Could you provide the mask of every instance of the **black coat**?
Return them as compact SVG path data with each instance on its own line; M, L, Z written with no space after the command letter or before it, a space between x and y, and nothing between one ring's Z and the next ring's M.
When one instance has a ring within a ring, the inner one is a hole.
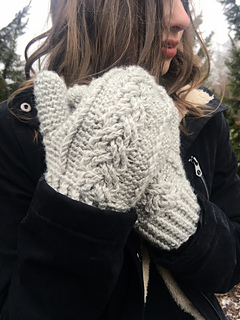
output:
M173 277L176 288L182 291L204 318L211 320L226 319L215 297L213 292L226 292L240 281L240 180L236 174L237 162L230 145L228 127L222 113L224 106L217 107L220 102L215 98L208 106L213 111L211 116L199 119L186 117L189 135L181 134L182 157L187 176L195 190L202 210L197 232L180 249L167 252L144 243L151 260L147 305L144 305L141 247L139 238L132 228L137 217L134 209L126 214L101 210L70 199L56 192L41 177L45 170L44 151L40 136L37 142L34 136L38 126L32 91L27 90L15 98L9 107L17 114L25 115L33 120L20 121L8 110L6 101L0 105L0 293L0 320L76 320L121 320L194 319L189 314L182 311L172 297L174 289L170 293L155 266L159 265L168 270ZM204 177L196 175L198 167L195 157L199 163ZM26 107L25 102L29 103L33 109L28 113Z

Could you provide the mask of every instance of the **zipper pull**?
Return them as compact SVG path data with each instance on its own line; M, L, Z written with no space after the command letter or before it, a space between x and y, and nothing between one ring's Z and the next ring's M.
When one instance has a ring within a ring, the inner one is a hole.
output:
M199 164L198 160L193 156L191 156L191 157L188 161L192 163L193 164L195 168L195 172L198 177L202 177L202 171Z
M209 201L209 193L207 185L204 177L199 163L197 159L193 156L191 156L191 157L188 161L192 163L194 165L195 171L196 176L200 178L204 186L206 193L207 198Z

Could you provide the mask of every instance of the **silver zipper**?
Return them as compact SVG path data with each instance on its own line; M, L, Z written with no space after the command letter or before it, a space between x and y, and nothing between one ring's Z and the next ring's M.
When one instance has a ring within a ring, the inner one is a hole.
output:
M200 178L204 186L206 193L208 201L209 199L209 193L207 185L204 177L200 166L198 160L197 161L196 157L192 156L191 157L188 161L192 163L193 164L195 168L195 172L196 176Z

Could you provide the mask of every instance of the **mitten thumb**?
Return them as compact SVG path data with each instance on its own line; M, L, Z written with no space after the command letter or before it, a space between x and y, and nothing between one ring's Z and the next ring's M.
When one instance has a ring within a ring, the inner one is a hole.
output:
M63 80L55 72L51 71L44 71L38 74L34 82L34 91L40 124L40 129L43 136L49 135L53 132L65 122L68 118L69 113L69 109L67 101L67 88Z

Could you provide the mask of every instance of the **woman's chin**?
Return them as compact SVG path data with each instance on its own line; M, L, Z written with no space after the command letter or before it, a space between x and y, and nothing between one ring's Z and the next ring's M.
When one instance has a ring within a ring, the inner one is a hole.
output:
M166 74L168 72L170 65L172 59L168 59L164 61L162 69L162 76Z

